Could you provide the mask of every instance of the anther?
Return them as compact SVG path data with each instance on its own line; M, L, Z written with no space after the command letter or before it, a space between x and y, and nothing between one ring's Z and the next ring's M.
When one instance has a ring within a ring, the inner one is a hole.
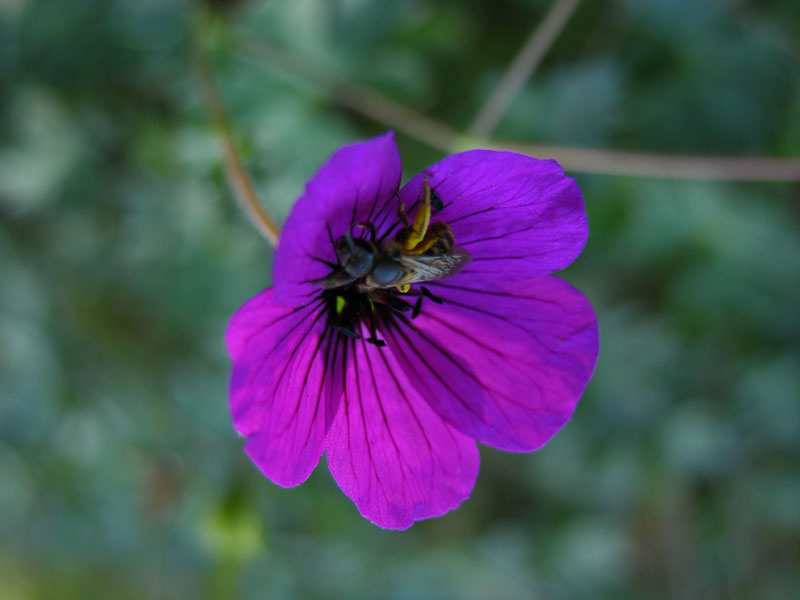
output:
M338 332L346 336L356 340L361 339L361 335L357 333L350 329L338 324L333 324L333 328Z
M414 319L418 317L421 311L421 309L423 301L423 297L420 296L414 306L411 318Z
M366 339L367 342L373 344L377 347L382 347L386 345L385 341L381 340L377 338L376 325L375 319L373 314L374 308L373 311L370 311L368 316L370 333L370 337Z

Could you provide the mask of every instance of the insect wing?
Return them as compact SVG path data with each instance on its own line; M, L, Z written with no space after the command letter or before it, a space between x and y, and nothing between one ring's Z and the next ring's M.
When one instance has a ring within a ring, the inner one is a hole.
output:
M471 255L465 251L457 248L451 252L438 255L400 255L397 259L406 270L405 276L394 285L401 285L418 283L450 277L456 274L471 261Z

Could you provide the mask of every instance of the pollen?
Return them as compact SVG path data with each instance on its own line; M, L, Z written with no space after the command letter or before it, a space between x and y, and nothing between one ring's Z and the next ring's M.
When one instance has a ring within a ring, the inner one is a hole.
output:
M347 304L347 303L344 297L340 295L336 295L336 301L335 309L337 315L341 315Z

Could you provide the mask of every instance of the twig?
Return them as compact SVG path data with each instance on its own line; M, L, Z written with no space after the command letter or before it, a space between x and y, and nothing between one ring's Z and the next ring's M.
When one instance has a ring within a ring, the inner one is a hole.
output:
M559 146L524 144L483 139L467 136L415 110L361 85L345 83L331 75L329 71L316 68L308 62L262 42L251 42L245 45L245 51L285 76L316 87L325 95L361 114L399 131L445 153L477 147L506 149L541 158L556 158L567 171L609 175L622 175L679 179L749 181L800 181L800 158L784 158L657 154Z
M483 147L510 150L532 156L554 158L567 170L598 174L655 177L677 179L743 181L800 181L800 158L777 158L750 156L675 155L555 146L508 143L493 141Z
M462 145L465 136L456 130L382 94L364 86L346 81L338 77L328 69L320 68L307 61L262 40L250 40L240 42L240 47L246 55L255 59L261 65L271 68L280 75L302 84L310 85L339 104L347 107L358 113L403 132L407 135L444 152Z
M192 57L203 102L212 124L217 132L223 155L223 160L226 176L242 210L261 234L273 247L277 247L279 239L279 229L267 214L260 203L250 176L243 165L235 145L225 110L201 41L195 40L192 47Z
M480 137L489 137L522 87L535 70L573 13L580 0L556 0L545 18L532 33L478 114L470 128L470 134Z
M368 88L352 83L336 83L332 83L327 89L331 96L342 104L361 114L369 117L378 122L386 124L412 137L444 152L460 145L465 136L457 131L417 111Z

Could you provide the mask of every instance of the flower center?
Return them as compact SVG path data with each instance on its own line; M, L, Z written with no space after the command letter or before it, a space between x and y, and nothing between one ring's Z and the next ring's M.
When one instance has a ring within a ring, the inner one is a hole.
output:
M412 290L411 285L441 279L455 274L472 259L462 248L456 247L452 229L443 221L431 221L432 208L438 212L445 205L428 184L426 179L423 186L423 196L412 223L400 200L397 212L398 220L380 238L373 223L351 223L350 231L335 240L330 236L338 262L329 264L332 273L316 282L322 287L321 298L326 306L328 325L344 336L360 340L359 325L363 322L367 324L371 336L365 340L380 347L386 343L376 337L377 329L397 319L408 324L406 313L411 312L412 319L419 315L425 298L437 303L443 302L423 286ZM365 237L353 237L353 227L368 233ZM408 298L416 298L414 305L408 302Z
M359 340L362 336L358 332L359 326L363 321L368 327L371 335L365 340L380 347L385 345L384 341L377 338L377 331L398 319L402 322L408 323L407 313L411 313L410 318L413 319L419 316L425 297L436 303L442 303L441 299L433 295L424 285L418 290L410 290L404 293L396 289L361 291L356 283L341 288L323 290L321 295L327 312L327 325L344 336ZM409 303L408 298L415 298L415 304Z

